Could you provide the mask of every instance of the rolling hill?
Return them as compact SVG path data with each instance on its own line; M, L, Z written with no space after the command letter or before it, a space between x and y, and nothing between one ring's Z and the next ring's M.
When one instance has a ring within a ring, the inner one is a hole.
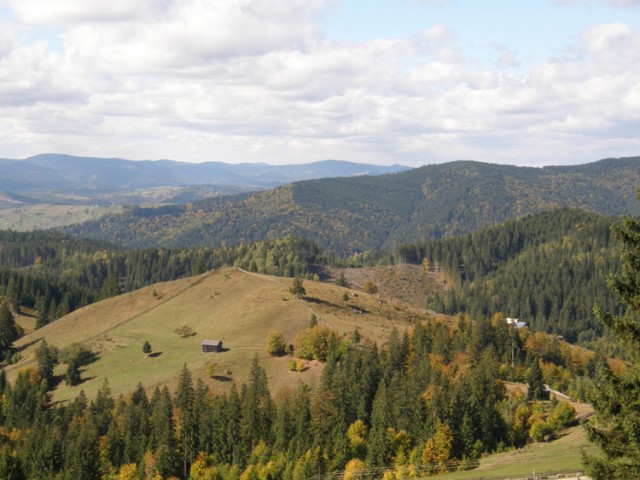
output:
M60 383L54 394L55 400L67 400L75 397L82 389L92 398L107 377L114 394L129 392L141 381L148 390L164 384L174 390L182 365L186 363L196 379L202 377L213 390L228 390L232 380L240 384L248 380L250 360L257 355L267 371L271 387L275 393L283 386L316 378L323 367L316 362L308 362L308 369L301 373L288 372L288 357L269 357L264 342L271 331L280 331L289 343L293 343L297 333L309 327L311 314L315 313L321 323L344 335L351 335L357 326L363 337L383 345L394 326L401 330L425 314L399 301L381 299L371 295L319 282L304 282L307 293L304 301L294 298L288 291L292 280L249 273L235 269L224 269L181 280L159 284L97 303L79 310L21 338L16 344L21 356L19 363L5 367L8 377L13 378L19 370L35 365L35 350L43 338L49 344L62 349L74 343L84 344L97 354L97 360L84 367L82 384L72 388ZM201 346L202 339L222 339L225 351L217 354L202 354ZM186 323L196 334L188 338L182 338L173 331ZM208 362L216 363L219 379L208 378L205 369ZM150 342L155 353L147 358L141 349L145 340ZM348 303L343 300L344 292L351 294Z
M131 208L122 213L67 228L74 235L105 239L128 246L212 246L236 244L287 236L313 238L332 251L342 255L372 249L392 249L403 243L425 238L455 236L540 210L558 207L574 207L604 215L635 214L640 212L635 196L640 180L640 157L608 160L572 167L526 168L464 161L428 166L388 175L325 179L293 183L271 190L237 196L209 199L191 204L156 208Z

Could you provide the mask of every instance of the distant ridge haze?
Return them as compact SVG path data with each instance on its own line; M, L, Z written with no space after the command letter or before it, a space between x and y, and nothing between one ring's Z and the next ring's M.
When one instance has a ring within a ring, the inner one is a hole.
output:
M165 186L204 185L230 185L254 189L270 188L296 181L322 178L393 173L410 169L403 165L382 166L335 160L328 160L296 165L271 165L264 163L248 163L232 164L220 162L191 163L168 160L147 160L137 161L115 158L80 157L62 154L41 154L21 160L5 159L0 160L0 190L14 192L49 189L135 189Z

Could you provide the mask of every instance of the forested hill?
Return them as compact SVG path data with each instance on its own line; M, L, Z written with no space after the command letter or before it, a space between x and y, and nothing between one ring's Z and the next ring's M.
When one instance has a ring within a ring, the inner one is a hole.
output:
M107 243L74 238L57 232L22 232L0 231L0 296L9 300L16 312L24 308L35 311L37 328L95 301L156 283L190 276L225 266L234 266L257 272L285 276L305 275L310 278L312 265L326 263L323 252L315 243L306 240L289 238L266 241L232 247L185 249L150 248L141 250L119 248Z
M575 207L605 215L640 214L634 194L640 182L640 157L621 159L609 159L581 166L533 168L497 165L466 161L427 166L396 174L315 180L295 183L264 192L221 199L208 200L188 205L155 209L133 208L123 213L69 228L71 234L104 239L130 246L208 246L229 245L287 236L314 238L335 253L344 254L378 248L394 248L400 244L425 238L459 235L529 213L553 207Z
M601 333L601 325L592 312L595 303L609 311L621 313L622 309L606 286L607 275L619 269L619 248L609 229L613 219L577 210L561 209L534 214L457 238L433 239L402 246L397 252L398 260L413 263L422 263L435 275L448 284L448 291L434 296L429 306L437 311L453 314L463 311L468 313L474 318L490 316L498 312L510 317L518 317L536 331L546 331L561 334L570 341L589 342Z

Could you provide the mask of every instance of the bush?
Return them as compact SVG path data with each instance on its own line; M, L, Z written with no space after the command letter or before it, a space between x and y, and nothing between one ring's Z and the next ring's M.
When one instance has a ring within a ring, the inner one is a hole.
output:
M364 283L363 288L364 292L370 294L376 294L378 290L376 285L372 282L368 281Z
M296 360L292 358L288 362L288 369L291 371L297 371L296 365L297 366Z
M576 411L574 407L569 403L564 401L560 401L555 407L551 414L549 418L549 422L552 426L554 431L558 431L570 425L575 422L576 418Z
M342 287L349 287L349 284L343 273L342 272L340 276L337 280L336 278L335 284Z
M185 324L180 327L174 330L174 334L175 333L183 338L187 338L196 335L192 328Z
M285 340L282 334L278 332L272 332L267 336L266 347L268 353L274 356L280 356L284 355L287 351L287 345Z

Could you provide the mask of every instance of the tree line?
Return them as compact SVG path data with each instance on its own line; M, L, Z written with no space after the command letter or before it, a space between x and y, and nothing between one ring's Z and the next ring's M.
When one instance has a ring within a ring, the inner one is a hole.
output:
M301 239L287 238L220 248L176 249L151 248L142 250L126 249L103 242L79 239L56 232L27 232L0 231L2 254L0 258L0 296L7 298L17 313L22 308L35 310L38 328L92 302L159 282L182 278L225 266L234 266L261 273L284 276L312 276L315 266L327 262L325 253L313 242Z

